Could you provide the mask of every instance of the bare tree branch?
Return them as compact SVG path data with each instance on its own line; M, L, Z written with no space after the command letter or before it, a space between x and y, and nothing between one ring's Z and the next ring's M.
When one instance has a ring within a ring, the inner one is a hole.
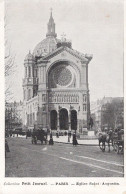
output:
M11 90L10 84L9 84L12 78L12 76L15 71L15 66L16 68L15 63L15 59L16 55L14 56L12 55L10 49L11 51L11 47L10 46L8 50L8 41L5 41L5 45L6 43L5 47L6 51L5 58L5 78L6 84L5 95L5 99L6 101L10 101L13 97L12 96L13 94Z
M5 93L5 100L7 101L11 101L9 100L13 99L13 93L11 87L11 82L13 78L12 79L13 74L15 71L15 59L16 55L13 55L12 52L11 45L8 40L7 35L7 31L9 30L8 28L8 24L7 19L8 21L7 12L4 13L6 13L4 17L4 21L5 35L5 59L4 57L5 65L5 82L6 86Z

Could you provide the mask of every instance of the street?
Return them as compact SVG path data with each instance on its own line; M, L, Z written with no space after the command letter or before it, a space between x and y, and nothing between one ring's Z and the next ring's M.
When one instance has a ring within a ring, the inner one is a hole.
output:
M71 144L56 143L55 142L53 146L49 145L41 145L39 141L37 145L31 144L31 138L27 138L29 139L18 137L8 138L8 143L10 148L10 152L7 155L5 162L5 177L124 177L123 170L124 166L123 165L123 154L115 154L111 147L111 150L110 154L108 151L104 152L101 151L98 146L80 145L75 147Z

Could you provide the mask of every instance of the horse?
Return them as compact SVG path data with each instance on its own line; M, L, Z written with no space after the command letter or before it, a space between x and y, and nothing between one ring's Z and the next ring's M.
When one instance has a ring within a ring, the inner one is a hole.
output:
M112 131L107 132L109 133L101 132L99 133L99 137L98 138L99 142L99 146L102 151L104 152L105 150L105 143L109 144L108 145L108 150L110 153L110 144L111 142L113 146L113 144ZM102 146L101 144L102 142Z

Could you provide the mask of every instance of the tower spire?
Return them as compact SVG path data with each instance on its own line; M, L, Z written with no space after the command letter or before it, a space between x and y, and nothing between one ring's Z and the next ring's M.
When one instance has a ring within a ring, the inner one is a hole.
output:
M52 8L49 10L51 11L50 16L49 23L48 21L47 28L47 32L46 37L52 36L50 37L56 37L57 35L55 32L55 25L54 20L52 14Z
M54 9L50 8L51 13L50 15L52 18L52 10Z

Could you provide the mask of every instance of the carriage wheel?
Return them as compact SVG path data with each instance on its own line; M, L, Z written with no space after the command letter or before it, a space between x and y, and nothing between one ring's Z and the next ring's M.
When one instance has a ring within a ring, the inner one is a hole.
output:
M117 153L118 155L119 151L119 147L116 143L114 146L114 150L116 154Z
M124 152L124 147L122 146L121 151L122 155Z
M123 154L124 150L124 148L121 144L121 146L119 146L119 153Z

